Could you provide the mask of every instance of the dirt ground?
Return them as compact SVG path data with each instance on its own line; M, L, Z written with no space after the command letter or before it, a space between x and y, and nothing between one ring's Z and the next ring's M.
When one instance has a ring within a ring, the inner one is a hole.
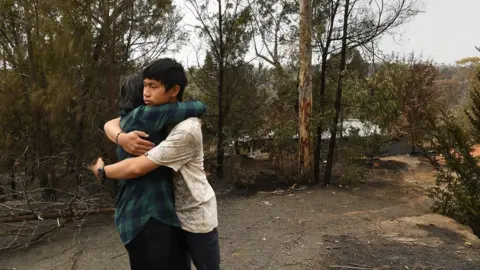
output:
M282 195L264 192L251 197L226 197L218 199L222 269L416 269L420 270L459 269L480 269L480 242L467 227L462 226L447 218L431 213L425 190L434 183L432 169L418 158L406 156L397 156L382 161L386 165L398 165L395 171L379 167L365 184L353 189L342 187L315 188ZM60 269L113 269L118 270L129 269L127 256L112 225L112 217L95 217L91 216L80 224L69 226L44 243L16 253L0 255L0 269L43 269L47 270Z

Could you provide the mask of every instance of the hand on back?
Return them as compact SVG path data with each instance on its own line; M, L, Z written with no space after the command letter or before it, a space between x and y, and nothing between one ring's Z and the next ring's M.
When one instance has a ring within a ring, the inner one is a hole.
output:
M151 142L143 138L148 138L148 134L144 132L140 131L133 131L128 133L123 133L119 135L118 140L119 145L127 152L132 155L139 156L144 154L156 146Z

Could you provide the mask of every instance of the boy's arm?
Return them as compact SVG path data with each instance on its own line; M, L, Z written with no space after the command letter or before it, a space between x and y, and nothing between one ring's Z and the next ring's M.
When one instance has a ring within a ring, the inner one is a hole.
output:
M159 145L154 148L145 155L133 158L126 159L111 165L108 165L104 167L106 177L109 179L133 179L144 175L163 165L171 168L176 171L177 171L192 158L195 152L195 140L192 134L180 131L170 135ZM98 177L97 173L99 168L104 166L104 161L100 158L92 169L94 174Z
M124 160L104 167L106 177L109 179L133 179L144 175L154 170L161 166L151 161L144 155L138 157L130 158ZM99 159L96 164L93 168L93 172L98 179L97 171L98 173L98 168L100 168L104 165L103 160Z

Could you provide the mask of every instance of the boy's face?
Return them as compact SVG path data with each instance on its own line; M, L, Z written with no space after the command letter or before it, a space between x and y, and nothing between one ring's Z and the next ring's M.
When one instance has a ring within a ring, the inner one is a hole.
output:
M144 101L147 106L155 106L164 104L176 101L176 96L178 93L178 91L175 91L175 87L167 91L165 88L164 84L158 81L151 79L144 79L143 97Z

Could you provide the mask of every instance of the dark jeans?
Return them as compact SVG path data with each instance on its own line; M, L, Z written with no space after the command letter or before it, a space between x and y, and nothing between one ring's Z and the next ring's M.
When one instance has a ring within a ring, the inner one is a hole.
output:
M175 250L175 254L172 258L172 268L180 270L190 270L191 266L190 257L197 270L220 270L220 257L218 237L218 231L215 229L208 233L192 233L179 229L176 233L177 239L176 243L173 243L173 249Z
M139 234L129 243L125 246L128 252L131 270L168 270L173 269L171 263L173 259L171 251L172 240L176 240L174 237L175 233L178 229L174 227L166 225L154 219L150 219Z

